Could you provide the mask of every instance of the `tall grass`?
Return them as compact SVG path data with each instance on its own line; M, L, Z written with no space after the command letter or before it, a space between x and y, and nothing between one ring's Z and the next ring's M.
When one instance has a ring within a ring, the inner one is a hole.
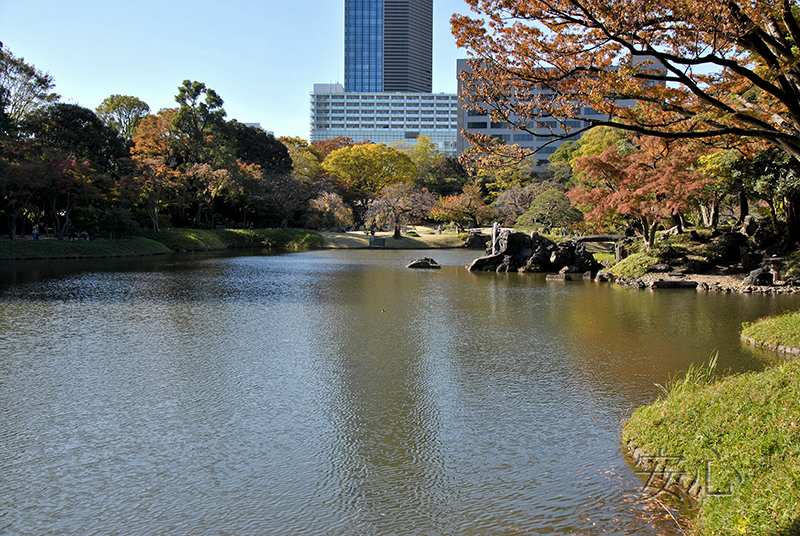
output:
M665 399L671 394L678 395L696 390L701 387L711 384L716 376L716 370L718 358L718 351L715 351L711 356L707 362L700 365L691 364L685 373L682 377L678 373L674 376L670 374L665 384L656 384Z

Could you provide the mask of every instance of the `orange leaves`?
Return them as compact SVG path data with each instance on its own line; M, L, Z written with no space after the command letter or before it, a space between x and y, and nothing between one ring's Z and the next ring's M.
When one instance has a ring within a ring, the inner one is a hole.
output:
M521 123L530 123L538 117L558 117L585 120L594 126L614 124L639 134L675 139L693 139L732 135L753 137L783 147L800 159L800 106L796 103L800 94L800 23L794 3L769 0L477 0L469 2L475 16L454 16L451 23L459 45L472 55L472 74L462 74L468 101L505 114L518 113ZM550 100L527 106L543 90L553 96ZM586 115L577 103L590 106L602 115ZM621 107L622 100L636 107Z
M629 154L624 154L617 145L610 146L601 154L576 159L576 170L584 172L577 186L568 193L573 201L590 209L585 218L591 221L605 221L617 215L629 216L638 220L644 229L651 229L662 219L687 211L694 207L708 179L694 169L697 157L685 144L668 144L656 138L645 137L635 140L635 146ZM645 235L648 245L651 237Z

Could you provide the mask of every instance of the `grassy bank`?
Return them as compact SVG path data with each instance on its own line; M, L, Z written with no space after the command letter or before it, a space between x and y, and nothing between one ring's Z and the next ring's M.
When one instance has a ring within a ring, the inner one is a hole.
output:
M463 247L466 236L448 232L437 234L431 229L419 225L413 233L406 234L397 239L393 237L393 232L377 232L374 237L384 240L383 249L425 249L456 248ZM349 232L321 232L324 239L323 247L335 249L357 249L370 247L370 235L361 231L351 231Z
M168 253L172 251L202 251L244 248L266 248L301 249L322 247L322 237L317 232L291 229L231 230L216 230L171 229L158 232L146 232L144 237L113 240L101 239L90 241L45 239L37 241L29 240L0 240L0 259L33 259L118 257L155 255Z
M786 536L800 533L800 361L790 361L759 373L751 373L713 380L713 367L691 368L683 380L670 382L664 389L664 396L653 404L637 409L623 425L622 442L630 448L639 447L646 455L645 460L666 464L667 471L664 475L683 482L683 488L693 487L701 494L697 517L692 520L690 533L697 535L723 535L738 534ZM653 484L649 491L657 491L659 487Z
M748 340L757 345L762 346L773 345L794 348L800 348L800 311L799 311L776 317L765 318L752 323L746 323L743 325L742 338Z
M31 240L0 240L0 259L4 260L15 259L90 258L107 257L142 256L163 254L171 251L163 244L147 238L140 238L113 240L76 241L49 239L35 241Z
M323 240L321 235L313 231L294 229L229 229L215 230L177 229L167 229L157 232L149 231L144 233L146 237L150 238L163 244L171 250L188 251L199 251L246 248L310 249L322 247Z

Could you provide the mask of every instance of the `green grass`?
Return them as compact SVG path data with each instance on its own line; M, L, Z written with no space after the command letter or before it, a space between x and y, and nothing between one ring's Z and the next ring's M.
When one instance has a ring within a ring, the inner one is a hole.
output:
M133 238L135 239L81 241L77 240L73 241L66 240L44 239L36 241L30 240L0 240L0 259L32 259L77 258L116 257L153 255L169 253L169 249L161 243L145 238Z
M714 380L714 364L691 368L682 380L672 379L662 389L665 395L654 403L637 409L623 425L622 440L624 444L631 443L650 455L666 456L671 471L685 472L687 481L697 478L705 488L696 516L691 523L690 534L708 536L736 534L761 535L783 535L798 534L800 530L800 361L792 361L770 368L763 372L743 374Z
M609 272L616 277L623 278L639 278L643 276L647 273L647 267L661 262L660 258L653 252L645 252L641 253L635 253L629 256L609 269Z
M774 344L796 348L800 348L800 310L780 316L761 319L753 323L744 323L743 326L742 336L753 340L758 344Z
M283 229L227 230L166 229L158 232L148 231L143 234L148 237L162 243L172 250L196 251L247 248L261 248L306 249L322 247L322 236L315 232L311 231L295 229Z
M112 257L153 255L167 253L178 250L185 251L201 251L243 248L262 248L307 249L322 247L322 236L315 232L295 229L221 230L168 229L158 232L144 231L145 236L131 239L79 241L48 239L36 241L30 240L0 240L0 259L38 259Z

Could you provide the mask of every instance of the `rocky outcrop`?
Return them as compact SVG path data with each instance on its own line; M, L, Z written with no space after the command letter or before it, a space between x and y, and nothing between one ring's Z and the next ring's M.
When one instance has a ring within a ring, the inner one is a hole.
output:
M773 273L767 268L762 267L752 271L749 274L742 282L742 286L771 286L774 281Z
M425 258L415 259L409 263L406 267L416 269L440 269L441 267L436 261L431 258Z
M581 273L590 272L597 273L602 267L587 249L585 244L569 240L557 244L535 232L528 236L524 233L501 230L494 244L494 254L491 242L487 247L486 253L467 266L470 271L525 272L558 272L566 267L568 272Z

